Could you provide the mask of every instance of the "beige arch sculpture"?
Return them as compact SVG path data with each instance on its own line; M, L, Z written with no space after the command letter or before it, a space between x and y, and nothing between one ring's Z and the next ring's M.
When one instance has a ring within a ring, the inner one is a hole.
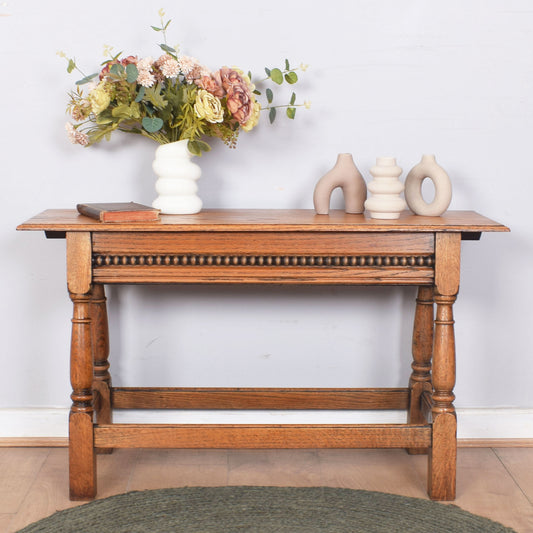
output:
M364 212L364 205L367 195L366 183L354 162L351 154L347 153L343 153L338 155L335 166L320 179L315 188L313 198L314 207L317 214L329 214L331 194L337 187L341 188L344 196L345 206L345 212L355 214Z

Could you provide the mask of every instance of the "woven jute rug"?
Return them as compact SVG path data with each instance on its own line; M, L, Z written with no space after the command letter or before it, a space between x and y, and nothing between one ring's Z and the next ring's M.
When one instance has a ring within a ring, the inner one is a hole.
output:
M453 505L446 505L420 499L369 491L331 488L241 487L193 487L132 492L107 498L56 513L21 530L25 533L130 533L212 532L311 533L317 532L352 533L393 533L397 532L422 533L500 533L514 531L495 522L469 513Z

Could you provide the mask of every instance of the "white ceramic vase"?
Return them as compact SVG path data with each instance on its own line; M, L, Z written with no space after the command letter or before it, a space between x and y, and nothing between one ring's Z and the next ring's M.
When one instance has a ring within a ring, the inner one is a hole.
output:
M313 198L314 206L317 214L329 214L331 196L334 189L340 187L343 192L345 204L345 212L354 214L363 213L364 209L364 205L367 195L367 191L365 182L354 162L351 154L347 153L342 153L338 155L335 166L322 177L318 182L315 188Z
M374 179L369 183L367 187L372 196L365 201L365 208L370 214L371 218L380 219L395 219L399 218L400 214L407 206L405 200L400 196L405 186L400 182L399 177L402 173L402 169L396 165L396 159L392 157L378 157L374 166L369 170Z
M190 159L194 156L187 148L188 140L181 140L176 142L160 145L156 150L152 167L157 177L155 187L158 197L153 201L152 206L160 210L162 214L191 214L198 213L202 207L202 201L197 194L198 189L197 182L201 175L201 168Z
M446 211L450 204L452 197L452 188L450 178L443 168L438 165L434 155L425 154L417 165L414 166L408 174L405 181L405 198L409 207L416 215L431 216L440 216ZM435 191L435 195L433 201L429 203L425 201L422 195L422 184L425 178L429 178L433 183Z

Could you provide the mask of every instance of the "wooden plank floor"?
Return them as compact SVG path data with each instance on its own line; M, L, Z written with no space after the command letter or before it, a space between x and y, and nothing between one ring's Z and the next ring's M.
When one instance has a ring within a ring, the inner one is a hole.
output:
M426 498L426 456L408 456L403 450L137 450L118 450L111 455L98 456L99 498L134 490L187 486L260 485L291 486L326 486L373 490ZM519 533L533 533L533 448L460 448L458 452L458 495L455 504L470 512L491 518L513 528ZM68 500L67 450L63 448L0 448L0 531L11 533L58 510L78 505Z

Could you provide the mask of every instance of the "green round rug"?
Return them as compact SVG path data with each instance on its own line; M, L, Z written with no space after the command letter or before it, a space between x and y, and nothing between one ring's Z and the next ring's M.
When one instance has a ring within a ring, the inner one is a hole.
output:
M25 533L163 533L213 532L310 533L314 532L357 533L393 533L397 532L422 533L500 533L514 531L497 523L464 511L453 505L446 505L420 499L369 491L334 488L241 487L190 487L132 492L96 501L56 513L21 530Z

